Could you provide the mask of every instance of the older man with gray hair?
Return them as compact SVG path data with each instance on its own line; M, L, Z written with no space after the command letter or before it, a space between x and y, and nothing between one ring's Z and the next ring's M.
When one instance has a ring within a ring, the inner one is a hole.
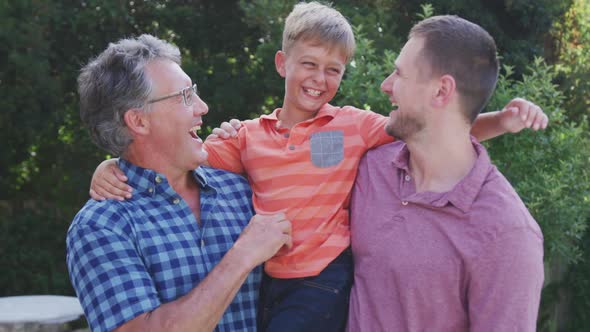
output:
M97 146L121 157L118 164L137 192L132 199L125 201L108 200L100 201L89 200L76 216L67 234L67 262L72 282L93 331L256 331L256 310L261 272L259 265L272 256L284 245L291 246L290 223L282 214L269 216L254 215L251 200L251 191L246 180L238 175L202 166L208 158L196 133L202 122L201 117L208 112L207 106L197 95L196 85L180 67L180 52L175 46L149 35L143 35L137 38L121 40L111 45L83 68L78 80L79 86L81 117Z

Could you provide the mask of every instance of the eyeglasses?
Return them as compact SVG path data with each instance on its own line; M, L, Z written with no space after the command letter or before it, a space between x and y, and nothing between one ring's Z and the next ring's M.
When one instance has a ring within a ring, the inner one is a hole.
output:
M147 105L153 103L174 97L181 95L182 95L184 104L188 107L192 105L194 101L194 97L198 95L197 86L197 84L193 84L193 85L185 88L178 92L174 93L164 96L153 99L147 101Z

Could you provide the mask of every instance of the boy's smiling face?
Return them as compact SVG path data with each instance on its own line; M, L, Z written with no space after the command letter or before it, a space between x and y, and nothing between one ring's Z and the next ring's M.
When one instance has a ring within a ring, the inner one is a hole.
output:
M314 117L317 111L325 104L331 101L337 92L344 73L347 60L345 54L338 46L330 47L324 44L312 40L308 41L297 41L287 52L278 51L275 57L275 63L277 71L285 80L285 94L283 108L283 112L287 111L292 118L307 119Z

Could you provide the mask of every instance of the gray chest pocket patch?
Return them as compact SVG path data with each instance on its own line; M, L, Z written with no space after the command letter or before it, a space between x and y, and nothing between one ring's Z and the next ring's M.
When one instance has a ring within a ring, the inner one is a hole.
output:
M328 167L336 165L343 160L343 144L344 138L343 131L329 131L325 132L319 132L312 134L310 142L311 146L311 159L313 164L318 167Z

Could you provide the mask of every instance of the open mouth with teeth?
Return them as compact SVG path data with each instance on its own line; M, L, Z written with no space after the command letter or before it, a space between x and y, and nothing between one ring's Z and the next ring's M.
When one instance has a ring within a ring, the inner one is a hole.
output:
M198 135L198 131L202 128L199 126L195 126L190 129L189 130L189 134L195 139L200 139Z
M321 91L312 89L304 88L304 90L307 94L318 97L322 92Z

